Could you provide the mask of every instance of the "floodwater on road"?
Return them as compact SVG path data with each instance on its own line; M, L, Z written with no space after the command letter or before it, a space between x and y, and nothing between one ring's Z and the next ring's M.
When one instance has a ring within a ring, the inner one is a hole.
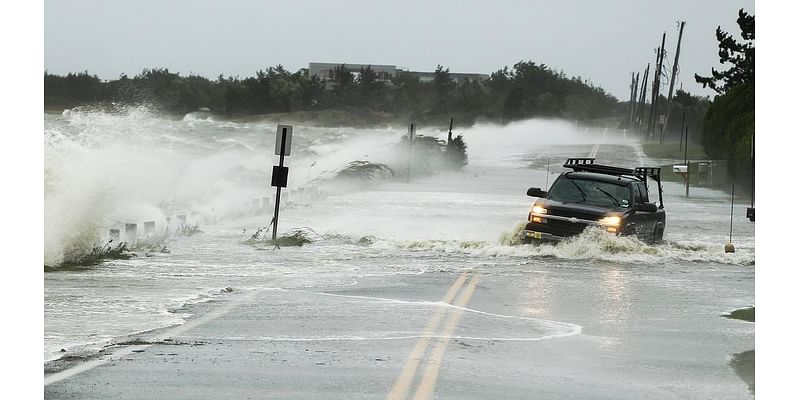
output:
M279 248L248 238L271 221L274 188L269 187L275 136L275 122L234 123L192 113L181 120L167 119L138 108L119 114L79 111L45 116L45 264L56 265L107 239L109 231L136 222L141 238L144 221L156 222L151 237L171 233L162 243L170 251L144 250L135 259L107 261L96 266L45 273L44 356L46 363L66 354L95 352L128 335L181 325L247 293L257 307L258 331L234 322L186 331L184 340L269 344L285 354L263 369L274 371L279 389L291 397L349 397L334 390L329 378L363 368L360 358L388 360L371 373L375 392L364 397L388 395L417 341L426 336L446 338L435 396L442 398L751 398L753 389L736 367L755 346L754 325L721 317L730 311L755 305L755 226L744 217L750 198L736 198L732 230L736 253L724 254L730 231L730 193L709 188L693 188L688 199L679 183L664 182L664 201L667 212L665 242L654 245L593 230L558 245L521 245L514 240L533 200L525 195L527 188L553 182L567 157L596 157L598 163L628 167L653 166L635 139L615 130L589 129L558 120L530 120L503 126L481 124L456 131L466 142L469 165L455 170L417 160L413 168L398 147L405 130L392 128L355 129L294 126L288 183L281 206L278 233L302 230L312 242L303 246ZM448 332L425 333L425 327L442 307L442 297L465 272L459 294L474 284L464 303ZM338 362L321 360L340 372L316 371L300 365L310 344L339 354ZM343 178L339 171L353 160L385 165L392 171ZM319 379L299 382L281 374L281 362ZM180 215L203 232L192 235L174 235ZM416 134L446 139L447 131L419 128ZM82 398L103 397L82 392Z

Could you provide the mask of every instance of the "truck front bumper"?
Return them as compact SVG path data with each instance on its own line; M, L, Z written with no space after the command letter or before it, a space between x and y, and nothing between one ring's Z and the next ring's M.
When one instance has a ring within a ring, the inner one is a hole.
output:
M524 241L531 241L554 242L559 242L565 239L565 237L554 235L549 233L541 232L530 230L523 230L520 235L520 239Z

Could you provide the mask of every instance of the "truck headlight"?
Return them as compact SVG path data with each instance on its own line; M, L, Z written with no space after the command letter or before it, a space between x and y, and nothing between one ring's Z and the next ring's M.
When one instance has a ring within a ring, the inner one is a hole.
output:
M530 210L528 218L529 222L536 223L546 223L546 218L541 217L536 215L537 214L541 215L547 213L547 209L538 205L534 205Z
M617 216L607 216L597 221L602 225L612 227L616 227L620 225L621 221L621 217Z

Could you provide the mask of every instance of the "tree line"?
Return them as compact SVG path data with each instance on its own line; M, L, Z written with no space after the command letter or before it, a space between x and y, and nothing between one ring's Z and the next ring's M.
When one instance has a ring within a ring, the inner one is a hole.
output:
M755 17L740 9L737 21L743 42L739 42L730 34L717 27L716 36L718 43L720 64L726 65L727 69L720 71L712 68L712 76L706 77L695 74L696 81L718 92L705 115L701 139L706 153L713 159L727 159L729 173L735 181L749 186L753 180L754 169L751 157L755 138Z
M506 122L533 117L555 117L581 121L618 116L624 113L625 107L614 97L580 77L569 77L544 65L529 61L520 61L511 68L506 67L495 72L486 80L453 80L448 67L437 66L431 82L422 81L417 77L401 72L388 83L380 80L369 65L354 75L342 66L336 68L333 79L328 82L307 75L304 68L292 73L280 65L260 70L253 76L244 78L219 76L213 80L197 75L182 76L165 68L146 69L132 78L122 74L119 79L104 81L86 71L63 75L44 74L44 101L46 109L71 108L80 105L147 104L169 113L186 113L205 107L216 113L232 117L260 114L326 110L360 110L404 115L425 120L425 116L456 115L466 122L484 119Z

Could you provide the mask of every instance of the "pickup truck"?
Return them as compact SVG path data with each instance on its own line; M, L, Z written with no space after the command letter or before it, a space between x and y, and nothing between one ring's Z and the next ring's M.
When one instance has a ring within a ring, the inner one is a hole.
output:
M541 241L558 241L580 234L589 226L596 226L614 235L634 236L645 243L654 243L663 240L666 217L666 213L663 206L663 193L660 176L660 167L638 167L631 169L595 164L593 158L569 158L563 166L570 170L560 174L547 192L535 187L528 189L527 195L539 198L532 204L525 229L521 233L521 239L526 243ZM659 204L650 201L649 190L650 181L657 187Z

